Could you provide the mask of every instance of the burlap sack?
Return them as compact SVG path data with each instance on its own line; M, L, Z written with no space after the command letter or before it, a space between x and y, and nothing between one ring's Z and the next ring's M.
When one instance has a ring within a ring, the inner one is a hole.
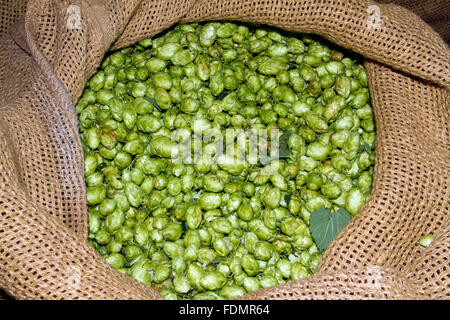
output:
M186 22L224 19L265 23L293 31L316 33L365 57L377 129L375 176L372 195L368 202L325 252L317 273L306 279L248 294L245 299L450 299L449 253L450 239L449 216L449 149L450 53L443 39L414 13L396 5L363 0L201 0L117 1L71 0L29 0L26 7L23 1L6 0L0 6L0 113L0 287L15 299L161 299L155 291L112 269L87 243L87 224L82 152L73 105L82 92L85 82L95 71L106 51L127 46L141 39L152 36L178 22ZM437 239L424 251L417 242L426 233L433 233Z
M435 0L431 1L415 0L380 0L377 2L386 3L395 3L404 7L410 10L418 15L426 22L433 27L433 29L439 33L444 40L448 43L450 42L450 4L448 0Z

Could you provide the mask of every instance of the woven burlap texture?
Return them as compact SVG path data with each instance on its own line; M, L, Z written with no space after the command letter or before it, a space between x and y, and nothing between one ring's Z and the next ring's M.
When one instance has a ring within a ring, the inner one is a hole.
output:
M0 190L0 287L15 299L161 299L156 291L114 270L87 244L87 213L84 182L83 157L74 108L88 78L93 74L108 50L120 48L156 34L179 22L230 20L263 23L291 31L316 33L365 57L377 129L375 177L371 199L325 251L317 272L309 278L245 295L243 299L450 299L449 251L450 243L449 218L449 149L450 53L444 41L435 31L415 14L399 6L362 0L233 0L87 1L29 0L25 9L22 1L8 0L2 4L1 21L5 23L0 40ZM380 24L374 29L367 26L374 4L380 9ZM423 250L417 241L425 233L433 233L437 239L427 248Z
M434 30L438 32L447 43L450 43L450 22L449 18L450 14L450 2L447 0L435 0L431 1L415 0L377 0L378 2L387 3L394 3L402 6L410 10L418 15L426 22L433 27Z

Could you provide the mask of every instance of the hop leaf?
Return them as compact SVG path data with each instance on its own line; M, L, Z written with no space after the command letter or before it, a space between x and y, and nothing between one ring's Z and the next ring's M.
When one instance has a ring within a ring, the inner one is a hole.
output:
M315 241L318 248L322 251L328 246L342 229L347 225L351 218L351 215L343 208L341 208L335 212L331 213L330 210L324 207L321 207L311 213L310 222L310 227L311 233Z
M156 109L160 112L162 112L162 110L160 106L158 104L154 98L150 97L145 97L143 98L151 102Z

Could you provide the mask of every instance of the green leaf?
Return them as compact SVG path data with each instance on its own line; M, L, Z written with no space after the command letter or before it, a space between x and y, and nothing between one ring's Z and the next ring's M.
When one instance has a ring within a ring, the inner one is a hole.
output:
M290 130L285 131L280 137L279 144L280 145L279 150L279 157L280 159L289 157L291 153L291 150L288 145L288 141L290 137L293 133L293 131L289 129Z
M347 225L351 218L351 215L343 208L341 208L335 212L331 214L330 210L324 207L321 207L311 213L310 222L310 228L312 236L318 248L322 251L328 246L343 228Z
M160 112L162 112L162 110L160 106L159 106L154 98L150 97L145 97L143 98L151 102L156 109Z
M290 129L282 133L279 139L279 143L278 150L274 150L278 151L276 156L261 155L259 158L260 164L265 165L275 160L283 159L287 159L291 156L292 150L289 148L288 143L289 138L293 133L294 132ZM271 151L269 151L267 149L268 153L272 154L272 151ZM277 148L275 145L273 148Z
M370 152L372 150L371 146L367 143L362 143L364 144L361 144L359 149L363 152L364 151Z
M284 201L286 202L286 206L288 206L290 201L292 197L292 194L294 193L290 192L284 195Z
M288 141L290 137L293 133L292 129L290 129L288 130L283 132L281 136L280 137L280 145L287 143L287 141Z
M291 153L291 150L290 149L280 148L279 151L279 157L277 158L282 159L290 158L289 157Z

